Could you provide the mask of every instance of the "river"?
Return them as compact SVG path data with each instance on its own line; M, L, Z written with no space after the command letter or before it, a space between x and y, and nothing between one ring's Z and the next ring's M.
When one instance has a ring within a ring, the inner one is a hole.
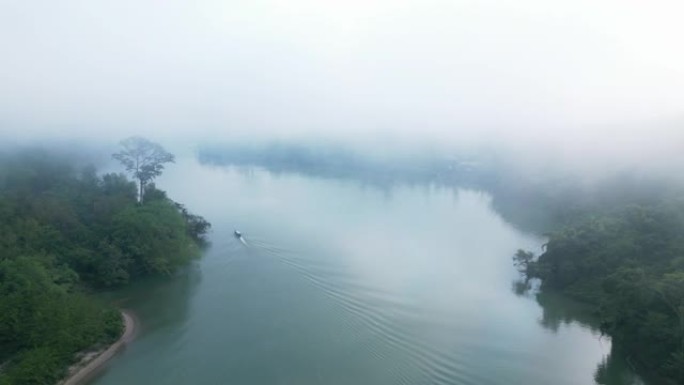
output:
M492 209L490 196L483 192L423 186L402 186L380 189L345 180L319 179L293 174L274 175L264 171L209 167L188 158L169 168L157 184L173 198L212 222L211 245L203 258L177 277L144 281L115 294L120 304L135 311L141 326L136 340L110 362L92 383L97 385L174 384L328 384L464 384L531 384L582 385L599 383L611 385L641 384L618 356L610 356L611 340L598 334L591 317L561 298L515 293L512 283L518 276L510 258L518 248L539 252L544 239L514 228ZM244 243L232 235L235 228L244 232Z

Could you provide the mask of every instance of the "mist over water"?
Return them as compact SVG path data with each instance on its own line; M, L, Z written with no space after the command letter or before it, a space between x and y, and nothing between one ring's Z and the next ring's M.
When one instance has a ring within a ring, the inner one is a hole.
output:
M649 165L672 172L683 163L680 149L684 146L684 56L677 47L684 28L676 16L684 12L680 0L660 0L649 2L611 0L562 2L538 0L506 1L383 0L324 3L309 0L240 2L211 0L85 2L68 0L58 4L48 1L5 1L0 7L0 42L5 58L0 65L0 135L4 142L72 138L110 142L132 135L145 135L168 146L235 140L318 140L342 143L375 151L426 145L461 153L464 149L495 150L529 165L552 162L584 173Z
M517 296L510 287L518 276L509 259L517 248L537 250L545 240L514 228L492 210L490 196L483 192L422 186L398 186L386 191L345 180L322 180L294 174L274 175L258 170L240 172L236 169L201 166L193 160L182 160L159 181L177 198L204 214L213 223L212 246L193 272L192 289L178 297L147 288L127 290L127 305L139 313L143 329L137 341L126 349L94 383L99 385L123 383L250 383L345 384L352 383L399 384L499 384L516 383L593 384L594 373L610 352L610 339L600 339L590 317L549 297L545 309L531 296ZM612 385L637 384L618 356L614 357ZM186 309L181 317L166 318L176 306ZM150 310L162 303L169 309L158 314ZM234 228L244 233L244 243L233 235ZM187 183L187 175L193 175L194 183Z
M10 1L0 3L0 151L38 144L73 155L97 164L101 171L121 171L108 162L120 139L143 135L179 157L156 182L174 199L213 222L212 246L192 272L177 282L147 282L120 294L139 313L143 326L140 337L95 383L248 383L495 384L514 383L591 384L597 372L607 385L639 384L619 354L610 355L610 340L599 338L593 318L554 296L516 296L510 286L518 276L509 258L519 248L539 251L553 213L559 225L575 204L587 211L680 198L684 179L684 52L681 48L683 1L583 0L568 2L541 0L350 0L342 2L259 0L244 2L218 0ZM222 161L206 160L207 149L233 158ZM300 158L273 155L288 148ZM237 159L251 147L254 158ZM234 228L244 232L244 240L233 237Z

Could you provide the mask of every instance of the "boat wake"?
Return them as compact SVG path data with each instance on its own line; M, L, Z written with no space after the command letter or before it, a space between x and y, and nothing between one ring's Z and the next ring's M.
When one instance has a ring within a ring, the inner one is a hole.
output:
M250 240L250 248L262 255L267 255L295 270L313 286L320 290L344 312L352 315L354 320L348 326L355 329L361 326L382 338L391 350L401 351L413 364L413 368L391 365L393 355L381 350L375 352L376 358L392 366L402 385L428 381L435 384L450 384L456 377L465 385L474 384L468 379L471 374L468 369L462 366L458 360L453 360L450 353L425 343L413 332L413 328L399 320L420 313L420 306L412 303L383 289L358 280L339 264L314 258L303 253L277 246L257 238Z

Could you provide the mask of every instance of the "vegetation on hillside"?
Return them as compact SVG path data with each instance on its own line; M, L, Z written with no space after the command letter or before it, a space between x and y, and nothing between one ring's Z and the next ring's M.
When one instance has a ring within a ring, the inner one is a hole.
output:
M102 288L120 286L147 275L168 274L199 255L198 247L209 225L203 218L191 214L182 206L167 198L165 193L150 183L145 185L145 204L138 203L138 188L122 174L98 175L93 167L76 164L65 157L38 149L0 154L0 384L52 384L63 376L65 368L73 361L76 352L115 340L121 334L122 322L119 311L93 298L88 292Z
M674 383L684 383L684 198L654 201L650 203L624 205L608 211L588 211L551 233L543 254L536 258L530 253L520 250L513 259L528 279L541 278L541 289L559 291L595 305L601 320L601 330L613 337L613 342L629 354L631 360L653 373Z

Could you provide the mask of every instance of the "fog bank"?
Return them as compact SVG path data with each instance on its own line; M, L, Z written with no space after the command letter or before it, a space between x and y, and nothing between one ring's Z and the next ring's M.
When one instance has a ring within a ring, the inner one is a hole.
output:
M181 1L128 0L97 2L69 0L59 2L10 0L0 4L0 47L4 53L0 66L0 136L4 142L51 138L112 141L137 133L164 142L181 144L235 140L318 140L377 148L437 147L446 149L487 148L510 153L527 163L555 162L584 170L632 165L681 166L684 139L684 52L679 47L684 26L680 21L684 4L675 0L638 1L612 0L556 2L538 0L496 1L397 0L326 2L307 0L217 1Z

